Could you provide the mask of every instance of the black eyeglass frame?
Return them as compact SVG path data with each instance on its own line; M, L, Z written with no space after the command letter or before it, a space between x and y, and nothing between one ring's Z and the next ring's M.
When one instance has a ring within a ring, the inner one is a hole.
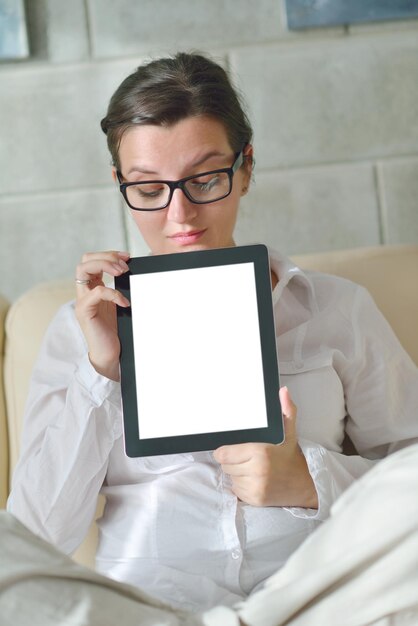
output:
M119 183L119 189L123 196L128 206L133 210L146 212L163 210L169 206L175 189L181 189L190 202L201 205L217 202L229 196L232 191L233 177L235 173L242 165L245 157L243 153L245 145L240 152L235 153L234 157L234 161L231 167L227 168L222 168L198 173L175 181L165 180L151 180L132 182L123 182L123 177L120 171L116 172ZM198 201L193 199L184 184L190 180L211 174L227 173L229 180L229 191L219 198L213 200L203 201ZM134 185L143 184L151 184L159 183L166 184L170 189L170 193L167 202L161 207L149 209L135 207L131 205L127 197L127 188Z

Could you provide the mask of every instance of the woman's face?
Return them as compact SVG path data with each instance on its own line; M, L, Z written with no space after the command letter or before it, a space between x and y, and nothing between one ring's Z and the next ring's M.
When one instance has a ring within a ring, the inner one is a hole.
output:
M234 160L234 153L230 145L223 124L212 118L202 116L185 119L170 127L148 125L132 128L123 135L119 150L119 158L123 180L127 182L138 182L147 180L176 180L199 173L231 166ZM233 233L236 221L240 197L245 194L249 184L250 168L245 165L235 172L230 196L210 204L199 205L191 203L180 189L175 190L168 208L155 211L132 211L133 217L152 254L160 254L208 249L234 246ZM252 149L249 145L244 154L252 155Z

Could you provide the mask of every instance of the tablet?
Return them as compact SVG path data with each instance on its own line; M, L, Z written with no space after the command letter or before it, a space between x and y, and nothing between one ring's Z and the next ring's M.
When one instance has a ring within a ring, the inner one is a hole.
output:
M246 246L133 258L128 262L129 271L115 279L115 287L132 303L130 308L118 307L117 316L121 348L120 365L125 445L126 455L133 457L211 450L222 445L249 442L283 442L283 423L279 397L279 378L271 290L271 278L267 248L262 245Z

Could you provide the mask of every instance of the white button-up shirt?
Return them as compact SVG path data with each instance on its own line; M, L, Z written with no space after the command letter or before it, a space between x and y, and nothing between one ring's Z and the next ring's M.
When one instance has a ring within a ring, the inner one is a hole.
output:
M75 317L73 302L61 308L47 332L33 376L25 419L21 454L7 508L32 530L70 554L81 543L94 516L97 493L106 495L106 506L101 520L97 567L102 573L138 586L152 594L178 606L200 611L218 604L231 605L261 587L266 578L275 572L328 514L330 506L349 485L367 471L376 460L418 438L418 370L399 343L365 289L346 280L312 272L303 272L276 252L270 251L271 267L280 279L273 296L281 385L287 385L298 408L299 440L318 493L319 509L249 506L233 496L230 480L214 460L211 451L141 458L128 458L123 449L120 385L97 374L88 360L86 342ZM346 430L361 456L344 456L341 445Z

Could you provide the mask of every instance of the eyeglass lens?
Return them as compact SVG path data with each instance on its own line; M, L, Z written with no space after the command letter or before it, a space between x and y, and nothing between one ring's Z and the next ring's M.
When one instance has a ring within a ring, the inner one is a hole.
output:
M231 180L227 172L213 172L188 180L184 182L184 189L190 200L200 203L206 203L215 201L221 199L230 193ZM133 207L140 209L155 209L164 207L168 202L170 194L170 187L165 183L151 181L128 186L126 189L126 193L129 204Z

